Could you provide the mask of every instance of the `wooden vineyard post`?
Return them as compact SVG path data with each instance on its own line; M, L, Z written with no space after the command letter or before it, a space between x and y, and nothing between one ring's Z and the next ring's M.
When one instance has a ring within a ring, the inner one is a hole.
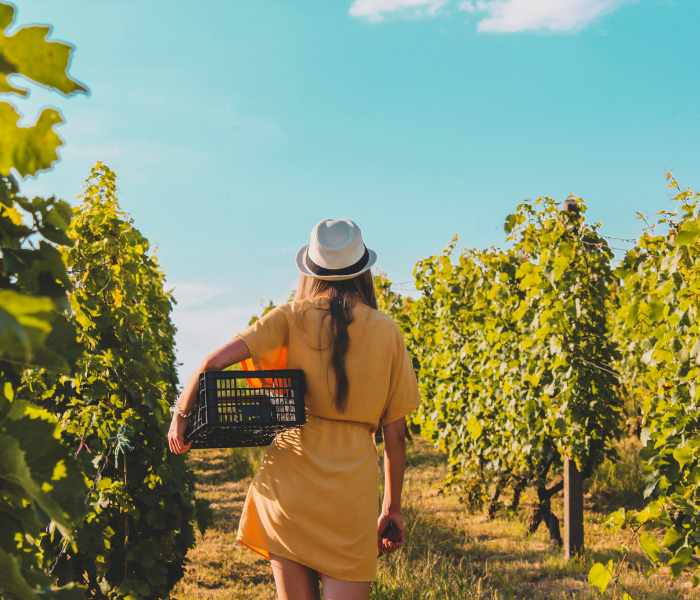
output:
M583 499L583 478L576 466L575 461L565 455L564 460L564 545L565 559L569 560L575 556L583 554L584 546ZM566 199L563 207L564 211L580 215L580 210L578 204L574 199Z
M565 559L568 560L575 556L583 554L584 547L583 498L583 477L577 468L574 460L564 457L564 545Z

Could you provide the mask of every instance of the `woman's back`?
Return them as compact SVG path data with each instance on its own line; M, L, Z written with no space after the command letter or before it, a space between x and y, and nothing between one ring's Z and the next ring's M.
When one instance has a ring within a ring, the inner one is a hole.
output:
M348 328L350 343L344 360L349 382L347 409L342 413L336 409L334 399L336 386L335 375L331 365L330 320L327 299L321 297L281 305L239 335L249 348L254 366L261 369L301 369L305 372L306 386L305 400L308 414L321 418L362 423L372 428L392 422L410 412L419 402L413 370L398 326L390 317L358 301L353 305L353 319Z

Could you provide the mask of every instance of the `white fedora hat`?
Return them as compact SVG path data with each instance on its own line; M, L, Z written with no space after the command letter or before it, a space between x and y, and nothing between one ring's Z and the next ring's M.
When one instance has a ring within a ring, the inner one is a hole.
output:
M326 280L343 280L350 279L369 269L376 263L377 257L376 253L365 246L360 229L353 221L346 219L326 219L317 224L312 231L310 243L299 250L296 259L297 267L301 273L310 277Z

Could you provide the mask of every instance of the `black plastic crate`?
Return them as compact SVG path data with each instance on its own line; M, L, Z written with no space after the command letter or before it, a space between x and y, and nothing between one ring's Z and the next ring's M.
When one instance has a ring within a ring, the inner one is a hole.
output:
M185 442L192 442L192 449L212 448L268 446L278 433L286 429L302 426L306 421L304 395L304 374L302 370L269 370L265 371L213 371L200 373L198 398L185 433ZM251 386L246 380L253 381L257 387Z

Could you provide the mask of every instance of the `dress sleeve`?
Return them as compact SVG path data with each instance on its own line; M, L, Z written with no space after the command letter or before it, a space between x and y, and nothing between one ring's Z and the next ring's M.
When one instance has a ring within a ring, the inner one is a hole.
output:
M251 363L243 367L252 367L245 370L262 370L285 369L287 364L289 341L289 304L284 304L274 309L247 329L236 336L244 341L251 355Z
M421 403L420 394L413 366L398 325L396 325L395 339L391 370L389 397L380 420L380 426L385 426L398 420L414 411Z

